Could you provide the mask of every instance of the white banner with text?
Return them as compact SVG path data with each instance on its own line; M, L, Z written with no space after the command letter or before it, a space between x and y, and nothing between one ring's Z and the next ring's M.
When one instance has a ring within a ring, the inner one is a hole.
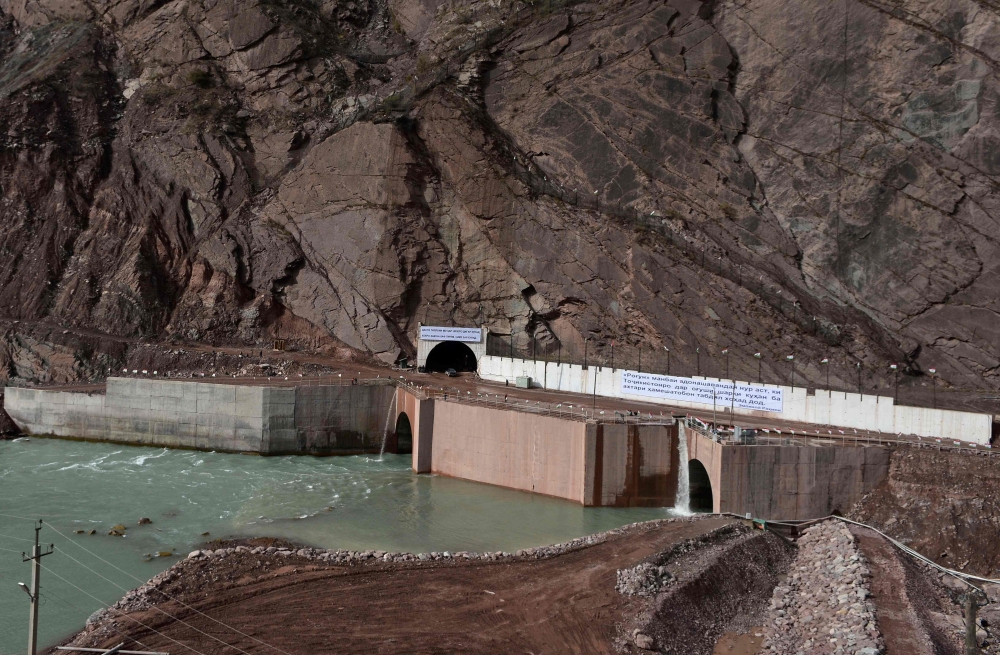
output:
M466 343L480 343L482 340L482 330L478 328L444 327L432 326L420 326L420 330L419 339L423 341L456 341Z
M660 375L623 370L621 378L621 393L712 405L714 392L714 403L721 408L733 406L747 410L755 410L779 413L783 412L783 392L781 388L765 387L760 385L736 384L719 381L697 380L689 378Z

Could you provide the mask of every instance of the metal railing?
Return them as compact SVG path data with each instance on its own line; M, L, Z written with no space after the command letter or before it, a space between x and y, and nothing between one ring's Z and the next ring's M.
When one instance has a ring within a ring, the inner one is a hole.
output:
M595 408L584 403L550 403L525 399L511 398L508 394L492 393L473 393L469 391L417 385L405 380L395 380L396 385L423 400L431 399L510 411L515 411L578 421L602 423L613 423L637 425L672 425L676 422L672 415L633 412Z
M689 414L684 420L685 427L723 445L764 446L859 447L884 446L901 446L945 451L973 453L985 456L1000 456L1000 450L993 450L991 446L940 438L924 437L914 435L875 433L866 430L844 429L832 426L823 426L811 430L769 427L755 427L743 428L756 431L752 443L735 437L735 427L713 427L711 423Z

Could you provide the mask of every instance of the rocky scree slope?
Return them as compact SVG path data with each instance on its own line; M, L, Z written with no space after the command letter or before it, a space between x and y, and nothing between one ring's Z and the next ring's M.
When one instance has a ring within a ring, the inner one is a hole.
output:
M892 451L888 477L847 513L850 518L875 527L945 567L993 579L1000 577L1000 552L996 547L1000 534L1000 471L995 458L958 452L905 448Z
M280 336L304 347L357 349L389 361L413 352L417 323L483 324L521 346L579 357L588 338L593 353L611 345L673 350L673 372L695 373L696 348L707 357L703 373L719 374L707 356L730 347L734 376L755 379L754 352L762 352L769 379L787 378L784 356L796 352L806 379L826 380L817 360L831 357L834 385L854 386L854 362L884 384L888 362L902 362L913 375L935 366L952 385L995 386L997 361L996 285L989 284L998 237L996 177L996 11L971 0L815 3L786 0L545 2L405 0L114 1L0 0L0 237L0 313L123 336L250 344ZM101 369L98 351L79 354L81 377Z

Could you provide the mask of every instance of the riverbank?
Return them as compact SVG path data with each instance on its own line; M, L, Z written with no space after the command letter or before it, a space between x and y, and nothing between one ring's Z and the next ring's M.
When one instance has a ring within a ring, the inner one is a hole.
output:
M41 609L40 642L47 647L74 634L103 603L114 604L128 590L152 578L207 541L217 538L242 539L264 534L320 549L381 550L396 552L517 551L521 549L562 542L640 521L671 517L672 511L654 508L586 508L572 502L445 477L413 474L406 456L292 457L257 457L32 438L0 442L0 514L26 517L22 520L0 516L0 580L29 581L30 571L19 555L33 536L33 519L43 519L42 543L55 543L56 553L44 559L43 585L49 602ZM0 586L0 653L23 651L27 629L27 596L14 584ZM124 537L111 534L117 525L125 525Z
M77 646L108 647L124 641L155 650L177 650L180 644L205 653L225 643L249 653L375 652L470 653L610 652L613 644L629 652L646 643L639 627L655 601L650 595L621 593L616 588L619 571L665 555L670 561L707 545L732 539L735 521L716 516L696 516L635 524L561 544L505 553L444 552L416 554L320 550L262 543L255 540L195 552L99 616L71 642ZM677 569L678 587L688 588ZM776 537L758 532L760 538L777 541ZM771 596L768 588L760 605Z
M871 655L882 653L960 653L963 636L962 601L965 585L902 554L876 533L832 520L810 527L796 545L744 522L711 514L638 523L556 545L493 553L452 552L402 553L304 548L283 540L260 538L209 543L93 617L70 642L73 646L107 648L121 643L146 650L299 654L325 652L420 653L683 653L693 655L733 655L817 653ZM982 609L978 640L985 653L998 653L994 632L1000 588L986 585L990 603Z

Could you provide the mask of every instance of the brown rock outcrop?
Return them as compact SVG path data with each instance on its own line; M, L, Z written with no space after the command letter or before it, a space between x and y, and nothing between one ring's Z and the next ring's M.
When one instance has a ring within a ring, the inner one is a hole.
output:
M261 344L272 336L351 347L389 361L413 351L417 322L482 323L519 344L578 358L585 347L604 353L610 345L672 350L675 372L694 373L699 359L730 347L733 376L756 379L754 352L762 352L770 379L785 378L784 356L796 352L806 379L826 378L816 362L825 355L836 362L833 379L845 385L858 359L884 383L889 361L903 362L914 375L934 365L951 384L995 387L999 358L991 268L997 239L993 141L997 140L994 10L965 0L936 5L907 0L895 10L870 0L838 6L785 0L552 3L403 0L274 4L175 0L162 3L1 0L0 85L0 232L0 313L129 336L176 337L216 343ZM702 372L721 374L717 359Z

